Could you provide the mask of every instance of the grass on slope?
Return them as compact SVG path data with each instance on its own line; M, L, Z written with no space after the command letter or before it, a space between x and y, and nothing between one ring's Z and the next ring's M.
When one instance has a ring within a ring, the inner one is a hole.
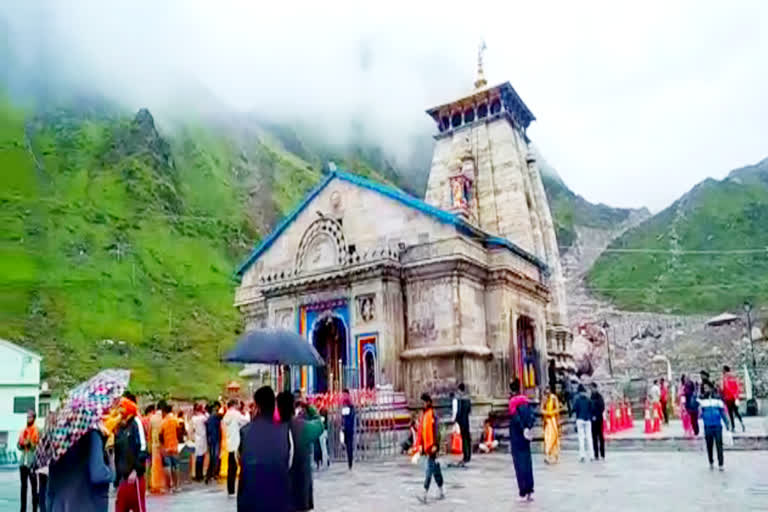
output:
M236 369L219 363L221 351L232 343L242 323L233 306L232 270L258 236L249 222L245 205L248 194L243 184L258 165L241 166L238 148L231 141L195 126L175 135L170 146L173 163L165 166L151 148L158 135L143 132L130 117L94 119L60 110L37 118L0 101L0 161L4 184L0 197L0 335L44 354L43 375L55 388L64 388L106 366L130 367L133 371L132 387L138 391L188 397L217 395ZM275 153L259 147L254 152L275 185L272 193L280 211L287 211L319 177L319 171L298 170ZM245 175L232 172L239 166Z
M768 164L760 179L742 180L704 181L673 205L617 239L608 249L645 249L662 252L628 253L606 252L597 261L588 275L589 285L623 309L682 313L717 312L740 309L746 299L758 304L768 301L768 185ZM758 253L680 254L674 250L701 251L721 250L734 251L765 248Z

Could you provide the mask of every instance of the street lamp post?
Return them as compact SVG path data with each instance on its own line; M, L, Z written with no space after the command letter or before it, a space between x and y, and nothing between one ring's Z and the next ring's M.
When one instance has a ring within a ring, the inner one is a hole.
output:
M747 323L748 337L750 344L752 361L753 373L756 371L756 361L754 351L754 343L752 335L752 327L751 316L752 304L748 301L744 301L744 308L747 318Z
M606 339L607 352L609 369L609 373L612 378L613 376L612 362L610 345L609 330L610 326L606 319L602 325L604 330Z

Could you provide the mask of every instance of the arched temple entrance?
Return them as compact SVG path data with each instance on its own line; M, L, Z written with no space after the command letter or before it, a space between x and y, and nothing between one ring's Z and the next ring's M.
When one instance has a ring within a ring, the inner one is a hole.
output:
M516 363L516 374L520 381L522 390L525 394L533 395L541 381L539 375L539 355L536 348L535 329L534 320L524 315L517 318L516 327L517 338Z
M364 352L363 361L363 387L366 389L374 389L376 385L376 363L374 351L368 350Z
M340 391L344 386L343 371L347 364L347 329L341 318L331 315L317 321L312 334L312 343L325 362L325 366L314 368L314 393L320 393L331 391Z

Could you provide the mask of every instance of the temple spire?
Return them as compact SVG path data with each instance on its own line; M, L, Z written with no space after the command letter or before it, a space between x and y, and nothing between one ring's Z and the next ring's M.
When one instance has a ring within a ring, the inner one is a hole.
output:
M483 56L484 52L487 48L485 41L483 40L480 45L478 49L478 58L477 73L477 77L474 83L475 89L480 89L486 86L487 82L484 75L483 62Z

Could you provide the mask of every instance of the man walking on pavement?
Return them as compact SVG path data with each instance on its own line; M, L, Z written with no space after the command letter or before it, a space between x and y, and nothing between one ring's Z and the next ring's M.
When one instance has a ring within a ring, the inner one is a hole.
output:
M574 401L573 410L576 416L577 431L579 444L579 461L584 462L588 454L590 460L594 460L594 449L591 428L592 416L592 405L589 397L583 384L579 384L576 397Z
M724 467L722 429L721 422L728 430L728 419L725 410L725 406L720 398L713 396L713 390L711 384L705 381L702 385L702 398L700 402L702 420L704 425L704 429L707 452L710 469L714 469L713 450L713 444L716 446L719 470L723 471Z
M255 417L242 429L239 449L241 468L237 493L237 512L294 512L289 473L293 461L294 440L290 432L289 422L274 422L275 396L271 387L262 387L257 390L254 396L257 411Z
M424 403L424 408L420 423L418 446L420 453L427 456L427 461L423 495L417 498L423 503L427 504L427 497L433 476L439 490L438 499L444 499L443 480L440 464L437 460L440 442L438 420L435 415L431 398L429 394L425 393L421 395L421 399Z
M729 366L723 366L722 389L722 398L725 406L726 406L730 419L731 431L735 431L735 417L737 417L742 427L742 431L745 431L745 426L736 404L739 394L739 386L738 381L734 375L732 374Z
M604 399L599 391L596 383L592 383L592 393L590 398L592 411L592 416L591 429L594 457L596 460L605 459L605 442L603 430L603 418L605 407Z
M33 410L28 410L27 415L26 427L20 435L17 446L21 453L21 459L19 463L19 467L21 482L21 512L26 512L28 481L31 485L32 503L32 508L33 512L37 512L39 496L38 494L37 477L33 467L37 446L39 442L39 433L35 424L36 414Z
M348 467L350 471L353 465L354 451L355 416L355 409L352 403L350 393L348 389L344 389L342 393L343 394L342 419L342 430L341 434L342 438L342 442L346 448Z
M453 422L458 425L462 441L463 460L457 465L464 468L471 459L472 445L470 430L471 401L466 391L464 383L460 383L458 387L458 395L454 397L452 402L453 418Z

